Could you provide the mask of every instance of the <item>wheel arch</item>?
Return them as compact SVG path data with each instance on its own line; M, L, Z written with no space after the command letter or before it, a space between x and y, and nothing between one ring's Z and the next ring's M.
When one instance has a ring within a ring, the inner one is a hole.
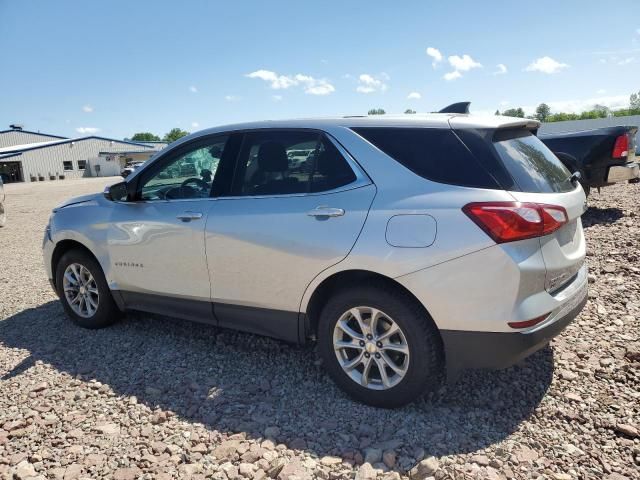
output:
M100 265L102 265L95 254L85 245L77 240L69 239L65 239L56 243L56 244L51 257L51 264L52 280L54 288L57 288L56 283L56 274L57 264L65 253L74 249L82 250L93 258Z
M332 294L337 290L357 283L361 283L382 285L386 288L392 289L411 300L423 310L428 321L432 322L439 334L439 329L428 310L411 291L397 281L392 278L377 272L367 270L351 269L333 273L325 278L313 289L304 308L304 331L305 337L315 337L317 333L318 320L323 307Z

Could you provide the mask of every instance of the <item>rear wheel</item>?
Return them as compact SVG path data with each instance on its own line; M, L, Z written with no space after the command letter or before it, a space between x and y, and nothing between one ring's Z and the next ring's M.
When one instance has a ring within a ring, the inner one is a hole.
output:
M93 329L102 328L110 325L119 319L121 314L113 299L100 266L92 256L81 250L74 249L63 254L56 268L56 287L64 308L66 312L73 322L80 326Z
M329 300L321 315L318 334L319 349L328 372L340 387L357 400L370 405L389 408L402 406L437 388L443 377L443 359L440 338L436 328L424 309L412 298L402 292L381 285L374 287L360 287L341 292Z

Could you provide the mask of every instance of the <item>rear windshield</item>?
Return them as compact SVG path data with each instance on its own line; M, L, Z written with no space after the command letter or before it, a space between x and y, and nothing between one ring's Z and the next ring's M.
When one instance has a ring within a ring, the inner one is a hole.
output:
M535 136L529 132L520 132L515 133L499 132L494 136L493 144L504 166L511 176L520 191L538 193L568 192L575 188L570 179L571 174L555 155Z
M351 129L393 159L419 176L436 182L461 186L492 189L500 188L497 182L470 152L452 130L439 128L366 127Z

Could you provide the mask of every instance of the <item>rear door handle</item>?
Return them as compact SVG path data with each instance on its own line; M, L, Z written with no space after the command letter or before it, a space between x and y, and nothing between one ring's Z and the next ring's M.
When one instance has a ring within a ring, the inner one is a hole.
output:
M176 218L184 222L189 222L193 220L197 220L202 218L203 214L199 212L186 211L181 214L177 215L177 217Z
M335 208L320 206L306 213L308 216L319 217L337 217L345 215L345 210L340 208Z

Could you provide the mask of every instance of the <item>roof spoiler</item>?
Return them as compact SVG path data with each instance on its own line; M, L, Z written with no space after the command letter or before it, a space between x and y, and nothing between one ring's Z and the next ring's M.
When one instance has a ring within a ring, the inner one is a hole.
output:
M447 106L439 111L438 113L464 114L469 114L469 107L471 102L458 102Z

